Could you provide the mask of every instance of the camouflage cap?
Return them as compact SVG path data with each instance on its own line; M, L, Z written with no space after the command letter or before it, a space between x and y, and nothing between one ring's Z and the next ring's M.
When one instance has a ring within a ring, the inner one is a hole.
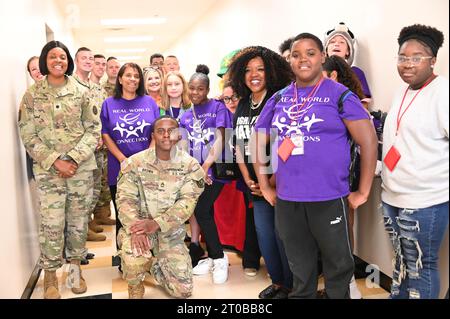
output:
M217 72L217 76L221 77L228 71L228 67L230 63L232 58L234 57L236 53L240 51L241 50L233 50L224 57L221 61L220 65L220 69L218 73Z

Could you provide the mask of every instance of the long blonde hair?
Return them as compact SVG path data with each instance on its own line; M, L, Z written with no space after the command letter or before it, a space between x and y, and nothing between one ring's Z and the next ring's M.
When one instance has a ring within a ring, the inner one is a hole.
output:
M182 74L176 71L172 71L168 73L164 76L164 80L162 81L161 94L161 105L163 109L168 110L170 107L170 98L167 92L167 87L168 77L172 75L177 77L181 80L183 87L183 88L181 96L181 107L186 110L190 108L191 106L191 102L188 95L188 86L186 81Z

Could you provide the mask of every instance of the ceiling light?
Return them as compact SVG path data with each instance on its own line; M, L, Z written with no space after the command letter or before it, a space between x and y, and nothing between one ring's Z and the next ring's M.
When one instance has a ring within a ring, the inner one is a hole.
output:
M153 41L154 37L150 36L132 36L128 37L108 37L104 38L104 42L110 43L127 42L149 42Z
M140 56L116 56L117 61L118 60L124 61L139 60L140 60L144 57Z
M168 20L164 17L160 17L156 16L151 18L131 19L101 19L101 24L105 26L130 25L141 25L158 24L162 24L166 22Z
M105 51L108 53L142 53L146 51L148 49L144 48L126 48L122 49L106 49Z

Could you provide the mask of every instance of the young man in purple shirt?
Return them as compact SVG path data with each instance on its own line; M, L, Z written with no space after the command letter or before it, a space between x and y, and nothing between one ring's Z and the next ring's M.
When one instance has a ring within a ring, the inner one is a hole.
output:
M377 141L374 129L368 114L354 94L350 93L343 102L343 111L339 112L338 101L347 88L322 76L322 65L325 56L321 42L315 35L304 33L295 37L291 49L290 63L297 80L272 97L267 103L254 126L258 133L258 154L255 169L263 196L274 206L277 230L283 242L294 278L294 286L289 298L316 298L318 275L317 258L321 253L327 295L331 298L349 298L349 285L353 272L353 261L348 232L347 215L348 205L355 208L364 203L369 195L376 163ZM356 192L350 193L348 180L350 159L350 145L348 139L348 132L361 148L361 179L359 188ZM269 183L267 176L262 173L262 162L259 154L263 154L270 129L274 129L277 133L278 139L272 147L272 165L277 160L276 179L276 191Z

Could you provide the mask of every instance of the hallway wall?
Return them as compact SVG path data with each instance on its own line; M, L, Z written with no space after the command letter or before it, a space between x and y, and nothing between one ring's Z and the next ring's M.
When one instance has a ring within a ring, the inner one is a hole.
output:
M419 23L432 25L444 32L445 39L444 44L439 53L436 71L440 74L448 77L449 71L448 55L449 51L449 20L448 15L449 3L445 0L429 0L425 8L422 0L401 0L393 2L389 0L368 0L363 2L356 0L331 1L327 0L308 1L236 0L219 1L203 19L199 21L168 49L164 54L175 54L180 58L181 71L188 79L194 71L197 64L202 63L210 67L212 97L218 90L218 83L220 79L216 76L222 57L233 50L250 45L260 45L265 46L277 52L279 44L286 39L302 32L312 33L322 39L326 31L332 29L343 20L355 35L358 45L356 51L355 64L364 70L374 98L374 104L377 108L388 109L393 92L401 82L396 69L395 57L398 49L397 40L398 34L403 26Z
M0 281L1 285L0 298L20 298L38 258L39 254L38 244L36 198L33 185L28 183L25 164L25 150L18 134L17 123L18 106L27 86L31 85L32 81L26 69L27 59L33 55L39 56L42 48L46 41L46 24L54 31L55 39L60 40L70 47L73 47L73 40L67 26L53 0L23 0L19 1L0 1L0 37L3 43L0 53L0 60L3 79L0 88L2 115L0 119L0 125L2 133L2 164L0 168L0 201L2 205L2 217L0 238L4 248L0 250Z

